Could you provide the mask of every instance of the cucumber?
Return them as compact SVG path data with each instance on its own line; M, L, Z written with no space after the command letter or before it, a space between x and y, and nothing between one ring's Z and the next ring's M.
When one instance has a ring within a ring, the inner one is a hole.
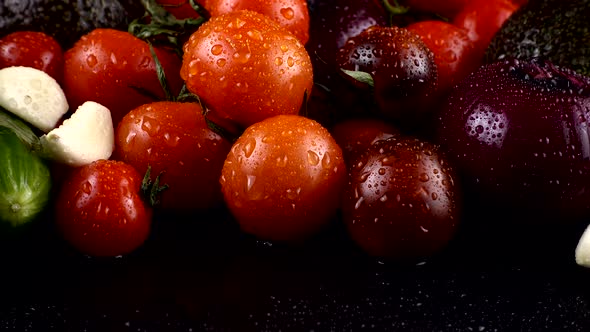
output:
M139 1L128 0L12 0L10 1L0 1L0 36L19 30L25 30L42 31L52 36L66 49L70 47L82 36L97 28L112 28L126 30L129 23L133 19L142 15L144 11Z
M50 170L43 160L28 148L15 132L6 127L0 127L0 219L1 229L6 229L7 225L14 228L30 223L43 212L49 201L51 183Z

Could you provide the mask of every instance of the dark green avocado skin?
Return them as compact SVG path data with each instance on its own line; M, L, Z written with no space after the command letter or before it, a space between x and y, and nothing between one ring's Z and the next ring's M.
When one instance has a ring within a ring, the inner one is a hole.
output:
M547 59L556 65L568 67L586 76L590 76L590 0L532 0L514 13L505 23L495 36L487 49L485 61L489 63L508 57L514 57L520 59L527 59L535 57L541 57Z
M41 31L53 36L64 48L68 48L83 35L96 28L113 28L126 30L127 24L134 18L143 14L138 5L141 1L125 0L2 0L0 4L0 37L14 31L25 30Z

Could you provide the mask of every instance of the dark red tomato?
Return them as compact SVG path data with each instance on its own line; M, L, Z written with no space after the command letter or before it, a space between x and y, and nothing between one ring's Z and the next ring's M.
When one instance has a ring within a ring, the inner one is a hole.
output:
M481 55L477 51L473 42L469 38L466 30L442 21L431 20L418 22L408 25L407 29L419 35L427 46L433 53L438 72L438 88L441 93L447 91L477 68L481 63Z
M73 170L62 186L56 202L56 225L66 241L82 253L92 256L110 257L128 254L140 247L148 237L151 228L152 210L142 199L140 195L140 189L143 177L131 166L119 161L100 160Z
M404 28L392 27L379 27L375 26L367 29L356 36L349 39L337 53L336 62L341 69L364 72L370 74L374 83L373 93L377 104L382 114L387 118L411 127L420 126L419 122L432 112L432 105L437 88L437 82L438 76L433 54L418 35ZM347 76L353 84L359 82L351 77Z
M447 0L443 1L439 0L404 0L400 1L402 5L410 7L412 10L428 12L437 14L442 16L448 19L452 19L456 15L469 3L474 0ZM388 0L391 1L393 4L393 0Z
M318 0L313 2L310 20L310 39L306 47L312 59L314 69L315 81L332 91L336 89L334 79L339 77L338 69L335 63L336 53L346 43L348 39L357 35L371 26L386 26L388 22L388 15L379 0ZM350 97L335 90L336 97L350 99Z
M184 46L184 55L181 75L190 91L199 96L206 106L219 117L236 123L244 128L263 119L280 114L298 114L307 93L311 92L313 84L313 72L309 56L300 41L268 17L252 11L241 10L213 17L198 29Z
M358 155L364 153L371 145L377 141L386 139L399 134L399 130L389 123L379 119L365 118L367 119L351 119L340 122L333 126L331 130L332 135L343 151L344 157L347 162L353 159Z
M377 141L363 154L354 160L349 171L349 180L345 190L342 204L343 218L352 239L365 251L370 255L396 260L412 260L431 256L443 249L453 237L458 226L460 214L459 201L459 186L454 183L456 177L446 158L436 146L427 142L403 136L395 136L385 140Z
M63 66L64 58L62 49L58 42L52 37L42 32L23 31L14 32L5 36L0 39L0 68L15 66L23 66L35 68L43 71L61 83L63 75Z
M331 221L339 205L341 192L346 178L346 170L341 149L326 129L313 120L297 115L279 115L262 121L249 127L233 146L225 161L220 182L226 203L243 230L261 239L276 241L298 241L306 239L319 231Z
M469 4L464 7L462 11L458 13L452 22L454 25L467 30L469 38L474 42L477 49L482 57L493 37L500 28L506 19L508 19L520 6L509 0L472 0Z
M200 16L193 8L190 4L190 0L157 0L156 2L159 4L178 19L199 18Z
M309 15L306 0L283 0L279 1L273 0L206 0L202 2L212 16L217 16L238 10L251 10L266 15L278 23L287 30L293 33L300 41L303 44L307 43L309 36Z
M124 117L117 127L115 140L116 144L115 158L134 166L142 175L150 165L153 176L162 173L160 182L170 187L161 193L161 208L184 212L219 206L223 200L220 188L219 179L224 161L231 147L230 143L208 128L199 105L195 103L157 102L140 106L133 110Z
M71 49L65 52L64 83L64 91L72 109L76 109L80 105L86 101L95 101L110 109L115 126L126 113L141 105L155 101L165 99L165 94L157 75L155 63L147 43L126 32L110 29L97 29L82 37ZM165 72L172 93L177 94L182 86L182 81L179 75L181 61L177 55L161 49L156 49L156 54Z

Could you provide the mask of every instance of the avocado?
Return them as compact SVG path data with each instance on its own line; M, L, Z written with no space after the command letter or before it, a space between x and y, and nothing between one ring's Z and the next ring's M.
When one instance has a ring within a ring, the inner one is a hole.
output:
M28 30L44 32L52 36L66 49L73 45L81 36L96 28L114 28L126 30L129 22L134 18L142 15L143 11L139 1L127 0L63 0L59 1L51 0L8 0L0 2L0 37L12 32L21 30Z
M546 59L556 65L566 67L576 71L583 75L590 76L590 0L529 0L529 2L517 10L503 25L493 38L486 52L485 62L490 63L508 57L513 57L519 59L529 59L537 57Z

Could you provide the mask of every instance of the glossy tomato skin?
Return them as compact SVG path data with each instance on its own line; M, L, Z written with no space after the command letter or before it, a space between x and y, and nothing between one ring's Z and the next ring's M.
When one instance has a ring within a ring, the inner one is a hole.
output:
M452 23L461 28L467 30L469 38L473 41L479 53L481 58L491 41L493 37L503 24L520 6L509 0L471 0L454 18Z
M369 255L400 261L408 261L430 257L443 249L453 237L459 224L460 212L460 187L455 183L456 175L442 152L436 145L407 136L395 136L385 140L381 140L373 144L366 152L355 159L349 169L348 183L345 188L342 206L344 222L352 239Z
M56 224L64 239L80 252L91 256L102 257L111 257L128 254L140 247L148 237L150 232L152 216L152 209L144 203L140 195L141 182L143 177L131 166L119 161L100 160L90 164L74 169L62 185L56 201Z
M153 176L161 174L160 182L170 187L161 193L159 209L187 212L219 206L223 202L219 181L224 160L231 147L231 143L208 128L202 113L202 108L196 103L164 102L143 105L129 112L119 124L116 131L116 143L115 158L134 166L142 175L150 165Z
M319 231L331 221L339 205L341 191L345 182L346 170L341 149L326 129L313 120L298 115L279 115L257 123L248 128L233 146L225 162L220 180L226 204L244 231L261 239L276 241L298 241L306 239Z
M238 10L251 10L260 13L269 17L275 21L281 26L295 35L303 45L308 42L309 36L309 14L306 0L283 0L279 1L271 0L207 0L203 2L205 7L212 16L217 16Z
M45 72L57 81L61 83L63 75L64 57L62 48L54 38L42 32L28 31L17 31L0 38L0 68L15 66L23 66L35 68Z
M433 53L438 73L438 89L440 94L444 94L478 67L481 63L481 57L479 52L477 52L474 42L469 38L467 30L458 27L447 22L432 20L413 23L406 27L407 29L419 35L426 45Z
M227 119L245 128L252 124L272 116L282 114L297 114L302 106L306 92L310 93L313 85L313 72L309 57L303 45L290 33L266 16L252 11L240 10L212 18L198 29L184 46L184 55L181 75L190 91L198 95L208 108L219 117Z
M418 35L404 28L392 27L380 27L374 26L349 39L337 53L336 62L341 69L364 72L370 74L374 83L373 94L381 114L385 117L406 127L420 127L422 120L431 116L438 85L438 74L433 54ZM350 76L345 77L355 85L359 85L358 81Z
M71 49L65 52L64 81L64 91L73 110L86 101L95 101L110 109L115 126L126 113L139 106L153 101L165 99L165 95L157 76L155 63L147 43L126 32L110 29L97 29L82 37ZM178 56L170 52L156 48L156 55L162 65L172 92L177 95L183 85L179 75L181 60Z

